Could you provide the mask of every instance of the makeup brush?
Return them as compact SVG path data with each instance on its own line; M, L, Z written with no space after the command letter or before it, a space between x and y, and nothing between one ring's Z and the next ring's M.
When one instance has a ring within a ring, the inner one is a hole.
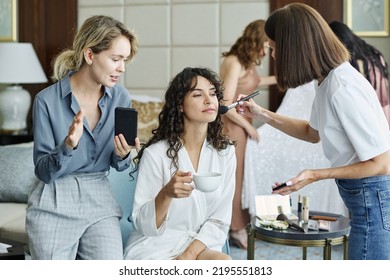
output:
M220 106L218 110L219 114L224 114L230 110L231 109L237 106L240 101L244 101L248 100L253 97L259 94L260 93L259 90L258 90L243 98L236 102L235 102L228 106Z
M300 226L289 219L288 218L285 214L279 214L276 219L278 220L287 222L291 228L295 229L302 232L308 232L305 229Z

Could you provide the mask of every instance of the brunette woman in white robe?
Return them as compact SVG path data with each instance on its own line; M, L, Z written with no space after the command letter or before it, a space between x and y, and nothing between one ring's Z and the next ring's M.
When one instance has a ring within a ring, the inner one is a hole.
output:
M222 135L222 123L218 111L219 103L223 96L221 82L217 74L207 69L199 68L186 68L172 80L165 96L165 104L159 116L159 124L152 137L143 147L136 158L139 164L139 169L132 215L131 217L137 230L130 235L124 254L124 259L184 259L195 260L218 259L231 259L221 251L226 240L230 225L234 190L236 161L233 143L226 136ZM214 192L205 193L193 188L192 181L192 173L217 172L222 173L222 179L218 188Z

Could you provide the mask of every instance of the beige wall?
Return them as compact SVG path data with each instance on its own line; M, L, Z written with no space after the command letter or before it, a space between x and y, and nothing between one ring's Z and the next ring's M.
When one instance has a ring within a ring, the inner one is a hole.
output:
M208 67L219 73L220 54L233 44L244 28L250 22L259 18L266 19L269 14L269 0L239 0L235 1L231 0L78 0L78 21L79 25L88 17L95 14L106 14L124 21L130 28L135 30L139 38L140 44L139 52L132 64L127 67L125 76L122 82L129 90L132 95L149 95L157 97L162 97L172 77L182 70L186 66L199 66ZM257 101L268 107L268 91L264 91L257 97ZM268 58L259 72L263 75L268 75Z
M247 24L255 19L261 18L266 19L269 14L269 0L78 0L78 22L79 26L87 17L96 14L106 14L122 20L137 33L140 43L139 53L132 64L127 67L126 73L121 81L129 90L132 95L148 95L161 98L171 78L186 66L199 66L208 67L218 72L221 52L231 46ZM387 61L390 62L390 37L364 37L366 41L379 49L384 55ZM264 106L268 107L268 91L264 90L260 95L255 100ZM262 75L267 75L269 59L266 59L259 70Z

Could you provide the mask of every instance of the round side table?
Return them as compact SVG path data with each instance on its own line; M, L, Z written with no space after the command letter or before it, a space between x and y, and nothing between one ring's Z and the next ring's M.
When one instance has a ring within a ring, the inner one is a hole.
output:
M302 257L305 261L307 258L307 247L323 247L323 260L331 260L331 250L333 245L344 244L344 259L348 259L348 238L350 230L350 222L349 218L343 216L330 213L316 212L315 216L319 214L325 216L338 216L337 221L330 222L330 227L329 231L317 231L309 230L305 233L289 228L285 230L270 230L260 226L256 222L257 218L253 217L247 228L248 239L247 260L254 260L254 251L255 238L266 242L283 245L301 247L303 248L303 253ZM308 226L304 224L303 227Z

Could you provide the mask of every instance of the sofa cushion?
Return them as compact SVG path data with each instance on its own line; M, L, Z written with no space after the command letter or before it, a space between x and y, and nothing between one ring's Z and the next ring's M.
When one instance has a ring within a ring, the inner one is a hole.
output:
M33 155L33 141L28 143L18 144L12 145L0 146L0 202L27 202L28 195L32 186L36 179L34 172Z
M27 204L23 203L0 203L0 214L1 212L0 219L0 228L1 228L6 224L12 221L21 217L25 217L26 213Z
M125 170L121 172L116 171L114 168L111 168L109 173L108 178L112 186L113 193L118 202L122 209L123 214L120 223L122 236L123 246L125 246L131 231L135 230L133 223L128 219L131 214L133 206L134 195L136 183L137 174L135 173L133 174L134 178L133 180L129 175L130 169Z
M24 216L12 221L4 226L1 230L1 237L7 239L15 241L17 241L24 244L28 244L28 238L27 233L25 229L25 218Z
M27 244L27 234L25 230L25 220L27 204L23 203L0 203L0 237L5 238L12 240L21 242Z

